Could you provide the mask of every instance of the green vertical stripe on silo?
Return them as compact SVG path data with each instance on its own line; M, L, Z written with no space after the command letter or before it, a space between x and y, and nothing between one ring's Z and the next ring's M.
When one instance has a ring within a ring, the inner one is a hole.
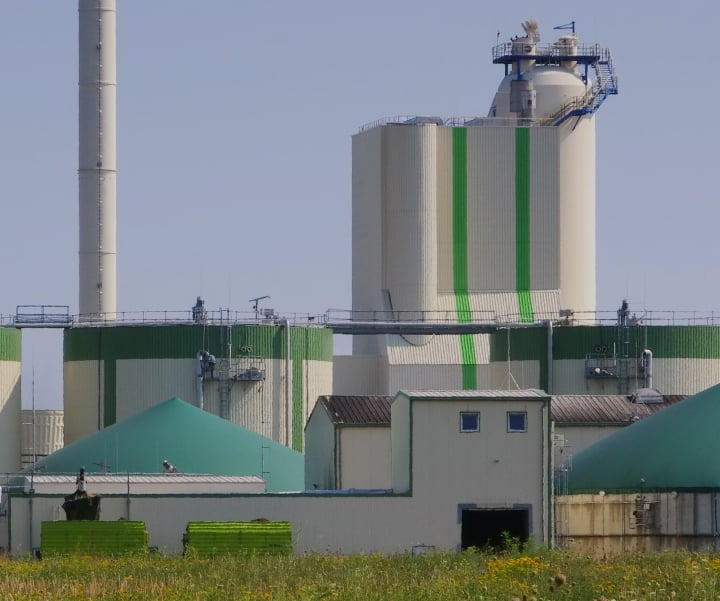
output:
M462 384L463 390L475 390L477 387L477 378L476 359L473 334L461 334L460 336L462 359L463 359L462 372Z
M454 128L452 142L453 158L452 163L453 251L453 284L456 303L457 320L461 323L468 323L472 320L469 298L468 272L467 197L467 128ZM463 389L475 389L477 384L476 355L473 336L469 334L462 334L460 338L462 363L462 381Z
M521 322L530 323L534 322L534 314L530 292L530 172L530 128L515 128L515 181L516 243L516 285L520 317Z
M292 390L291 413L292 431L291 448L299 452L303 452L303 436L304 426L303 403L304 390L303 383L303 367L306 365L308 341L307 330L299 328L291 328L291 337L292 381Z
M4 328L0 328L0 361L21 361L21 342L22 336L20 330L13 328Z

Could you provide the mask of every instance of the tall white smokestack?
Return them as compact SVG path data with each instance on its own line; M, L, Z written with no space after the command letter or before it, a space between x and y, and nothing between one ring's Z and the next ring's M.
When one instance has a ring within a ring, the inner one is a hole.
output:
M116 319L116 307L116 0L79 0L79 274L79 313L82 320Z

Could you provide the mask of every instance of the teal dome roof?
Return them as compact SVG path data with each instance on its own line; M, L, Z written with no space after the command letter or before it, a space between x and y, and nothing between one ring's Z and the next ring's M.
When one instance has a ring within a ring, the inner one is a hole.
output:
M107 471L114 473L159 473L163 471L162 462L166 459L181 472L188 473L233 476L255 475L266 479L268 492L300 491L304 489L304 458L302 454L242 427L204 411L175 397L61 449L38 462L35 469L45 474L60 473L76 473L82 465L88 473L101 473Z
M716 385L627 427L601 440L574 456L568 478L568 494L608 492L615 493L650 491L720 491L720 437L717 432L720 421L720 385Z

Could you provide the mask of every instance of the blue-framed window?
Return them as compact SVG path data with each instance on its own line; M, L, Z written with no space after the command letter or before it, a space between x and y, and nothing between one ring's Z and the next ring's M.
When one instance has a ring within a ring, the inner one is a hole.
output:
M479 432L480 430L480 412L460 412L460 433Z
M527 412L507 412L507 432L512 433L527 432Z

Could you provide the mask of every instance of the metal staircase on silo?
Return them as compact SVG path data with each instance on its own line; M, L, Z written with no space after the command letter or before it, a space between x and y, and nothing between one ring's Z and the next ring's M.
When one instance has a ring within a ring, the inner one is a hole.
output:
M571 118L595 113L600 107L608 96L618 94L618 78L609 49L602 49L596 48L597 55L584 57L590 59L586 64L591 65L595 73L595 79L591 87L584 96L572 99L566 103L554 114L548 119L549 123L557 126Z

